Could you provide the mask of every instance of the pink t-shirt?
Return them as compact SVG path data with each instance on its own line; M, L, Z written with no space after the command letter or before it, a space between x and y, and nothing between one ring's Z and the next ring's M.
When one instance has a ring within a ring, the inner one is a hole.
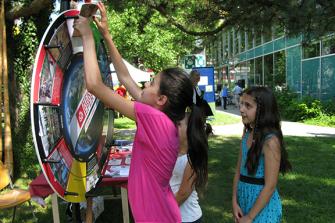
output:
M146 223L161 222L172 223L181 222L181 218L179 208L171 189L169 183L175 163L177 158L179 145L178 130L172 121L162 112L148 105L136 102L134 106L135 110L137 129L133 145L132 158L128 182L128 186L129 200L135 222L148 222Z

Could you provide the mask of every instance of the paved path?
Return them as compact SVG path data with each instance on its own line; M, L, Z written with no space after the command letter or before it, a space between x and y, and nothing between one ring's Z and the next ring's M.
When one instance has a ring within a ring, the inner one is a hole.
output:
M315 126L311 125L302 124L302 123L282 121L282 130L284 135L291 136L307 136L312 137L310 136L321 137L335 137L335 128ZM243 126L242 122L239 123L221 126L213 126L213 131L215 135L232 136L242 136ZM228 106L228 110L224 110L220 107L217 107L217 112L223 112L233 116L240 117L240 113L238 109L237 109L232 106ZM134 136L135 132L135 129L129 129L125 130L117 130L116 132L121 134L130 135Z
M292 122L282 121L282 130L284 135L293 136L304 136L327 137L335 137L335 128L315 126L311 125L308 125L296 122ZM240 123L227 125L223 126L213 126L213 130L215 135L220 135L233 136L231 135L241 136L243 129L243 125L241 121ZM233 107L234 106L229 106L227 110L222 110L222 107L217 107L217 112L223 112L230 115L240 117L239 110Z

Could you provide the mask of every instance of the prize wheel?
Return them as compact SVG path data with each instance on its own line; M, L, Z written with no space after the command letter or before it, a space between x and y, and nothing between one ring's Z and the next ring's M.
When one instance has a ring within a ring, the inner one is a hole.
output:
M50 186L60 197L69 202L77 203L85 200L85 194L95 186L100 176L101 166L104 162L106 147L112 140L113 124L114 118L112 110L105 109L103 104L93 95L88 92L85 86L83 56L81 38L77 36L73 29L74 18L80 13L76 10L68 10L59 15L48 27L41 41L35 60L33 72L31 91L31 116L33 137L37 156L43 172ZM103 80L108 86L112 86L111 73L109 69L109 63L103 40L95 25L91 22L97 53L97 58Z

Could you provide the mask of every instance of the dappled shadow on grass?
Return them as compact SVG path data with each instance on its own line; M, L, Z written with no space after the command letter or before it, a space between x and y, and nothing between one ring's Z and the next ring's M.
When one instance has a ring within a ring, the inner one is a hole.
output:
M204 222L232 222L231 200L232 192L231 193L234 170L236 163L239 147L240 137L235 137L211 136L209 142L210 147L209 150L209 177L208 186L206 191L203 196L200 200L200 204L203 210Z
M329 177L334 178L335 174L335 168L333 163L335 159L335 139L333 138L304 137L285 137L286 147L289 155L289 159L293 167L293 172L305 174L308 176L320 178L325 178Z
M136 130L137 129L123 129L117 130L117 128L114 132L113 138L116 139L133 140L135 136Z
M289 158L293 166L293 171L279 178L278 187L283 203L283 222L293 223L298 222L314 223L334 222L335 217L335 213L333 209L335 201L335 138L302 137L285 137ZM203 223L233 223L231 203L233 177L241 141L240 137L211 136L209 140L209 180L207 189L200 199L200 204L202 208L204 217ZM105 210L96 222L122 222L122 212L120 200L107 200L105 203ZM33 203L40 222L51 222L52 216L50 201L46 210ZM28 206L24 205L22 213L22 207L19 207L17 214L17 222L33 222L32 215ZM0 218L2 222L10 222L11 218L12 210L0 210ZM66 222L65 213L66 206L64 202L60 202L60 208L61 222Z
M104 205L104 210L105 210L99 217L96 221L96 223L104 223L108 222L123 223L122 207L122 203L120 199L115 199L117 200L105 200ZM130 218L130 223L133 223L134 221L132 217L130 209L129 208L130 214L129 212Z
M333 209L335 200L335 167L334 163L335 157L335 138L297 137L285 137L290 160L293 167L293 171L285 175L280 177L279 188L283 203L284 219L288 222L334 222L335 214Z
M335 138L297 137L285 137L289 158L293 166L292 172L280 177L278 184L278 188L283 202L283 222L317 222L321 223L326 222L332 222L335 218L335 214L333 210L335 199L335 166L333 163L335 159ZM209 157L209 179L207 191L204 196L199 200L204 213L204 222L216 222L220 223L233 222L231 211L232 211L231 202L233 176L234 176L237 158L240 147L240 137L211 136L210 140Z
M335 198L335 192L334 179L330 180L323 180L321 176L320 178L314 177L310 177L306 174L307 175L301 175L292 173L285 176L280 179L279 187L279 191L281 195L285 212L284 217L288 222L313 222L312 219L317 219L319 220L314 222L332 222L335 216L333 210Z
M31 201L34 211L36 218L37 219L34 219L32 214L31 209L28 204L28 202L26 202L21 205L17 207L15 218L15 222L34 223L41 223L52 222L53 220L52 214L51 201L50 197L46 198L46 202L47 206L43 208L43 207L36 203L32 201ZM13 210L12 208L8 209L4 209L0 211L0 222L3 223L7 223L12 222L12 218ZM59 200L59 204L60 222L67 222L67 220L65 214L66 206L65 202L58 199Z

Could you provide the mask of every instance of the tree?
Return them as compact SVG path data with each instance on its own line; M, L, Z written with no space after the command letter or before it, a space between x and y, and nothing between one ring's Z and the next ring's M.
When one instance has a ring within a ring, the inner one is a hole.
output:
M5 20L7 37L3 40L8 45L6 53L8 60L8 78L4 78L4 102L2 110L5 114L5 137L4 139L5 149L13 143L14 163L16 167L13 174L18 175L24 170L27 165L31 165L31 163L25 163L28 157L35 157L37 165L36 157L32 143L30 117L30 108L29 103L31 71L39 36L41 37L48 23L48 18L51 11L51 1L41 0L22 0L18 1L2 1L5 5L5 16L1 16ZM5 68L7 64L2 63L1 69ZM39 19L41 21L35 22Z
M275 24L286 30L287 34L291 35L304 34L306 40L316 37L320 37L327 33L335 30L335 2L332 0L305 0L299 1L295 0L283 1L263 0L259 1L245 0L226 0L228 1L209 0L176 0L172 1L164 0L139 0L137 4L145 6L158 12L167 19L168 23L175 26L185 33L192 35L208 37L214 35L225 28L236 27L246 30L253 28L258 31L262 31L264 27L270 27ZM117 0L119 5L126 0L121 1ZM117 1L110 1L114 3Z
M108 20L110 25L110 31L115 41L118 48L124 57L131 62L136 61L140 58L143 60L145 67L158 71L169 66L177 66L179 58L186 54L190 54L194 49L194 44L196 37L188 35L173 26L166 26L167 20L156 11L148 8L146 6L138 5L138 3L130 3L128 2L126 7L121 9L117 7L109 8Z
M139 58L143 60L145 66L156 71L168 66L175 66L183 55L200 52L206 43L212 41L221 30L233 27L243 30L254 29L261 32L275 24L285 30L289 35L304 34L305 40L319 37L335 30L335 0L291 0L285 1L263 0L256 1L248 0L229 0L223 1L213 0L109 0L108 3L110 30L117 45L124 58L131 62ZM9 86L11 90L9 94L10 108L12 129L14 129L13 138L14 147L26 147L29 140L14 140L24 136L29 137L29 94L31 70L36 48L49 22L49 17L53 7L50 0L3 0L5 4L7 37ZM198 39L203 40L202 44L195 44ZM14 22L20 17L20 23Z

